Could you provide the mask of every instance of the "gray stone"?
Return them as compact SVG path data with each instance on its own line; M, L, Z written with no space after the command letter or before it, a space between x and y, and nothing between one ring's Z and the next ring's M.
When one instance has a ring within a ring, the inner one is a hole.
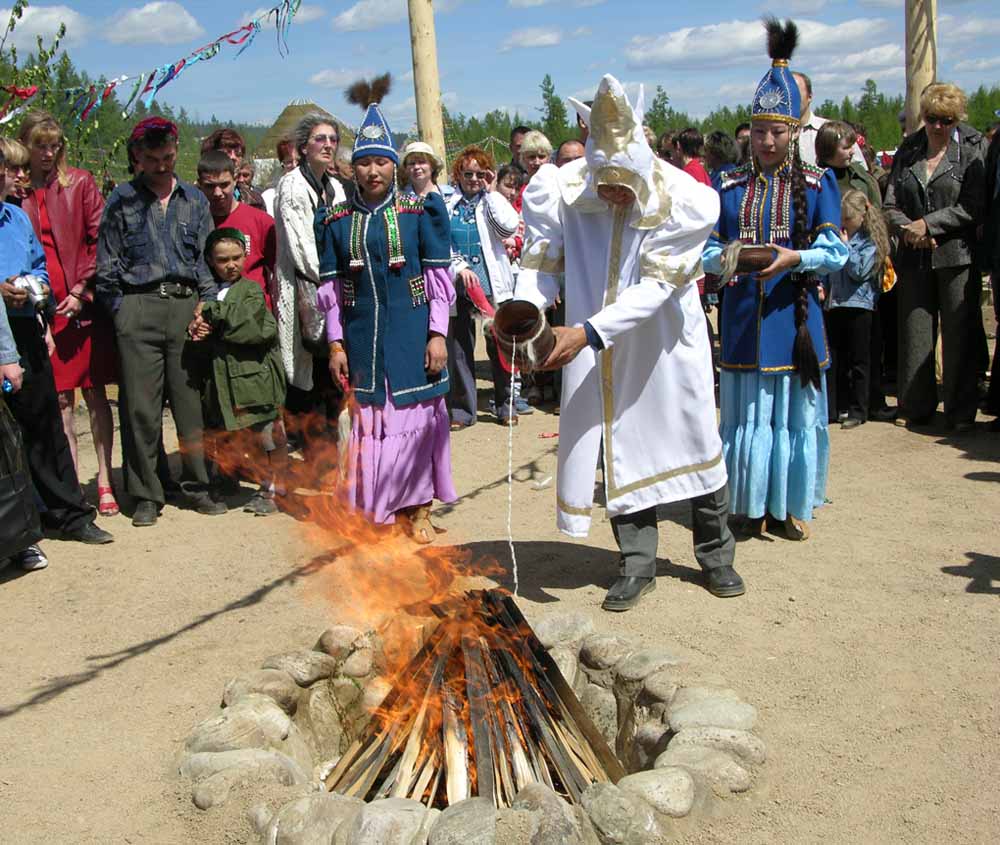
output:
M343 625L338 625L327 629L320 637L315 649L323 652L339 661L345 660L349 655L355 651L364 640L364 635L358 629Z
M619 679L627 683L642 681L649 676L667 667L680 665L684 662L676 655L659 648L647 648L633 652L616 664L615 671Z
M193 803L202 810L225 803L234 784L252 781L273 782L286 785L302 784L307 782L307 777L300 765L287 756L278 752L258 749L243 749L234 751L216 752L199 752L186 757L181 766L181 774L195 781L192 791Z
M753 766L765 763L766 753L764 743L756 736L748 731L711 727L693 727L683 729L672 738L669 744L669 748L680 748L690 746L701 746L725 752L737 758L742 763Z
M633 650L632 643L620 637L602 634L594 634L584 639L580 652L580 660L586 666L593 669L602 670L612 668Z
M356 651L348 657L340 667L339 673L344 676L354 678L362 678L371 674L374 666L374 656L371 648L363 648Z
M278 751L258 749L244 749L224 752L199 752L188 755L183 759L179 770L181 775L194 781L200 781L226 769L241 770L261 770L275 773L275 780L287 784L305 783L308 779L306 771L293 759Z
M204 721L194 728L184 747L189 753L231 751L250 748L271 749L278 751L293 759L307 772L313 765L313 754L298 729L272 698L254 693L248 693L218 715Z
M706 687L686 687L678 690L670 704L667 714L671 728L676 732L692 727L717 727L735 730L751 730L756 722L757 712L754 707L741 701L732 690Z
M391 690L391 685L388 680L382 677L376 677L366 684L363 691L363 698L361 704L362 709L366 712L373 712L382 702Z
M564 646L557 646L551 650L550 654L570 688L575 687L579 670L579 665L576 657L572 649Z
M656 672L646 677L643 684L643 695L654 701L666 704L671 703L679 687L674 674L670 670Z
M558 645L577 646L594 631L594 624L591 618L583 613L576 612L551 615L541 620L534 628L535 633L538 639L545 648L550 649Z
M445 809L437 819L430 832L428 845L493 845L496 841L496 810L492 799L477 797L461 801Z
M512 809L539 812L540 816L537 828L530 839L530 845L578 845L586 840L580 815L574 812L573 808L552 790L542 784L536 783L524 787L517 795L512 804ZM582 813L586 827L591 827L589 819Z
M636 728L627 752L627 757L619 752L619 759L625 759L625 764L628 771L637 772L651 768L658 756L665 751L670 741L671 733L668 725L661 722L644 722Z
M523 843L530 843L534 834L537 830L541 820L541 813L536 811L516 810L509 808L501 808L496 811L496 836L497 842L507 845L523 845Z
M223 706L231 706L242 697L251 694L259 694L272 698L287 714L293 714L297 705L300 692L300 688L287 672L274 669L260 669L232 679L226 685L223 695Z
M438 814L435 810L430 811L417 801L399 798L388 798L365 804L350 823L341 824L333 838L333 845L425 845L429 829Z
M263 841L267 833L273 814L266 802L259 802L250 807L248 811L248 818L253 828L257 834L261 836Z
M671 766L628 775L617 783L619 788L644 800L658 812L671 817L682 817L689 814L694 804L696 793L695 783L689 772L682 768Z
M614 694L608 690L594 684L588 684L579 698L583 709L611 747L614 748L618 732L617 709L617 704Z
M663 840L663 833L649 804L635 796L611 784L599 783L589 787L582 795L581 804L588 814L602 845L647 845Z
M304 691L295 715L295 722L300 728L316 759L327 759L344 752L349 742L345 737L345 710L337 699L333 685L328 682L320 682Z
M752 777L745 768L724 752L699 746L690 746L674 749L672 743L664 753L659 756L655 763L656 768L680 766L704 778L712 787L715 792L721 795L743 792L749 789L752 783Z
M326 653L311 650L287 653L271 656L264 661L261 668L282 670L288 673L299 686L308 686L322 679L332 677L336 672L338 665L338 661Z
M283 806L272 818L265 834L268 845L330 845L334 835L342 824L351 824L364 805L364 801L335 793L319 792L299 799Z

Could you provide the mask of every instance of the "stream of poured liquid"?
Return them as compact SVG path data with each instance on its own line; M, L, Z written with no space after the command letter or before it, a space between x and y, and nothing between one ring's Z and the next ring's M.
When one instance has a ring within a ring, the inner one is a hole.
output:
M513 535L513 458L514 426L509 423L514 419L515 397L515 367L513 363L516 359L516 339L512 343L511 358L511 376L508 415L508 499L507 525L508 543L512 561L513 583L513 594L517 597L519 589L519 580L518 567Z

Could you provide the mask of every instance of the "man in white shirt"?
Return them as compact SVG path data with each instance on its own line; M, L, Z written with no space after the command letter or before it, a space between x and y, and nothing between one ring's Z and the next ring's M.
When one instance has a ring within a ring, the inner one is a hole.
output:
M806 74L799 72L793 72L801 97L801 127L799 135L799 148L801 159L805 162L815 165L817 164L815 148L816 137L819 129L828 120L813 113L811 109L812 95L812 87L810 78ZM867 171L867 163L857 143L855 143L852 152L852 161L856 161Z

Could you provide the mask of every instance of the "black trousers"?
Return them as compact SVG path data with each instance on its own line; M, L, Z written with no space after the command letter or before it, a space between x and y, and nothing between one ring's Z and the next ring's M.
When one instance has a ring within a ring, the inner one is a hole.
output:
M838 414L846 412L850 417L865 421L868 417L870 395L872 312L862 308L837 307L829 310L826 315L831 358L831 365L827 380L828 400L831 422L835 421Z
M457 314L450 320L447 340L448 364L451 384L448 400L451 422L470 425L477 421L477 396L474 355L477 324L475 317L476 309L466 297L459 295L457 302ZM510 376L502 367L493 337L486 333L486 347L492 370L493 394L497 415L503 419L508 415L511 383Z
M24 373L21 391L7 395L7 403L22 432L28 464L35 489L46 510L40 514L43 528L73 534L95 520L95 511L84 499L63 427L53 373L42 331L35 318L11 316L9 322L21 358L20 362Z

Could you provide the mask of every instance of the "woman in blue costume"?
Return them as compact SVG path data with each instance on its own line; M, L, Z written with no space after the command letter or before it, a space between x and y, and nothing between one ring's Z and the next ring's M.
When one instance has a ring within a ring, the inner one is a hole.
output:
M367 109L352 154L357 186L353 201L318 210L315 227L320 272L319 309L325 314L331 373L336 380L349 379L355 400L349 451L348 490L350 504L380 525L402 521L415 541L431 543L436 532L429 519L433 499L451 503L457 499L451 476L448 414L445 399L449 386L445 340L455 295L448 268L451 260L449 218L440 194L431 191L426 198L398 196L395 187L398 156L392 145L392 135L378 105L390 86L388 74L370 82L358 82L349 89L348 99Z
M824 501L829 457L825 377L829 359L816 278L843 267L849 254L840 232L840 195L833 173L802 162L799 156L800 94L787 65L799 37L794 22L765 21L772 67L758 85L752 105L752 161L721 176L721 216L703 255L705 271L730 278L738 250L730 245L770 247L774 259L764 270L734 276L724 296L721 347L721 433L731 492L731 512L742 520L743 533L760 534L766 517L781 525L788 539L806 540L813 509Z

